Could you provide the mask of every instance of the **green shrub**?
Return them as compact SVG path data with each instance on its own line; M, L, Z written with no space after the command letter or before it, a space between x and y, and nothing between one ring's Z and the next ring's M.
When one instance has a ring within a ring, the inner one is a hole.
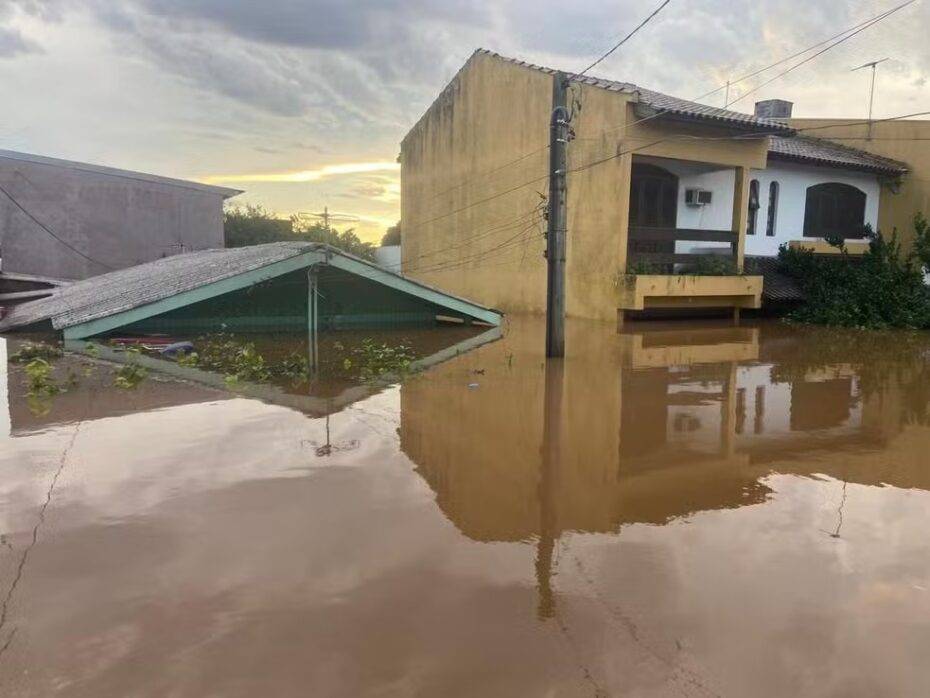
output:
M915 233L914 248L914 254L916 258L922 266L924 271L930 273L930 223L923 214L919 213L915 215L914 224Z
M782 270L794 278L805 293L806 303L788 315L788 319L798 322L836 326L878 329L891 328L930 329L930 290L924 285L921 267L911 255L903 256L895 234L888 240L878 232L870 236L868 252L860 256L850 256L844 249L840 254L831 256L817 255L808 250L783 247L778 251Z

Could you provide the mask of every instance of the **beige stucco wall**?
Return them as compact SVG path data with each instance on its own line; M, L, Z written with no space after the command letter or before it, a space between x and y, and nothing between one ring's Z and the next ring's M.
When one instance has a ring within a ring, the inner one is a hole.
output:
M792 119L791 126L801 129L814 128L805 135L838 140L837 142L907 163L910 172L902 178L900 191L895 194L889 186L882 186L878 224L880 231L887 233L897 228L900 241L909 245L913 237L913 217L918 211L930 216L930 120L904 120L877 122L873 124L871 140L867 138L868 126L859 119Z
M431 284L508 312L544 312L546 279L544 232L546 225L538 209L548 191L548 129L552 92L552 76L484 53L475 54L401 143L401 206L404 231L403 272ZM567 312L571 316L613 321L619 306L619 278L625 271L627 217L632 156L625 151L750 169L766 166L766 140L717 140L732 133L716 127L650 122L624 127L637 120L631 96L573 83L572 96L577 108L572 125L576 136L569 149L567 264ZM592 168L571 171L598 160L606 161Z

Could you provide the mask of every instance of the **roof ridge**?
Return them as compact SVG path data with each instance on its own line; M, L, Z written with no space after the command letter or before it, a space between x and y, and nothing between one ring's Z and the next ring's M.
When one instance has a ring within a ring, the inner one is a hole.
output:
M743 127L752 126L760 126L785 133L794 132L791 127L779 121L757 117L753 114L715 107L654 90L634 83L593 76L580 76L570 71L562 71L520 59L506 56L487 49L479 48L471 55L486 55L511 64L551 74L558 72L566 73L573 81L612 91L638 95L639 101L664 113L723 122Z

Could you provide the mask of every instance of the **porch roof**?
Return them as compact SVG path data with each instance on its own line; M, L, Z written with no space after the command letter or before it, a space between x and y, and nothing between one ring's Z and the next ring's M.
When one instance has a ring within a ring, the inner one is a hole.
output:
M798 161L870 172L887 175L904 175L909 168L902 162L882 157L854 148L827 140L800 135L789 138L774 136L770 139L769 156L774 159Z

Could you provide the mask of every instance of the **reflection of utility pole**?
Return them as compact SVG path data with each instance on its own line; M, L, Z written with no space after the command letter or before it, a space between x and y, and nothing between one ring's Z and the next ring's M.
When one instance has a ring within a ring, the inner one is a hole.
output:
M853 72L860 70L864 68L871 67L871 77L869 103L867 140L872 138L872 122L875 82L877 65L890 59L884 58L882 59L866 63L851 70Z
M546 363L545 376L544 417L541 454L541 469L538 493L540 513L540 526L536 560L536 573L539 598L538 613L540 619L552 618L555 614L555 602L551 584L554 545L558 537L558 523L556 499L557 489L557 474L562 456L561 441L562 396L564 368L562 360L551 360Z
M736 426L738 421L737 388L737 366L736 362L731 362L728 368L727 375L724 379L722 392L720 437L721 445L721 453L727 457L733 456L735 452L735 443L737 430Z
M308 367L312 376L316 377L319 367L318 334L319 330L318 303L318 267L315 263L307 269L308 291L307 301L308 305Z
M319 444L314 441L308 442L314 446L314 452L317 457L326 457L331 456L334 452L354 450L359 447L359 441L354 439L337 444L333 444L331 440L330 423L330 413L328 410L325 419L325 443Z

